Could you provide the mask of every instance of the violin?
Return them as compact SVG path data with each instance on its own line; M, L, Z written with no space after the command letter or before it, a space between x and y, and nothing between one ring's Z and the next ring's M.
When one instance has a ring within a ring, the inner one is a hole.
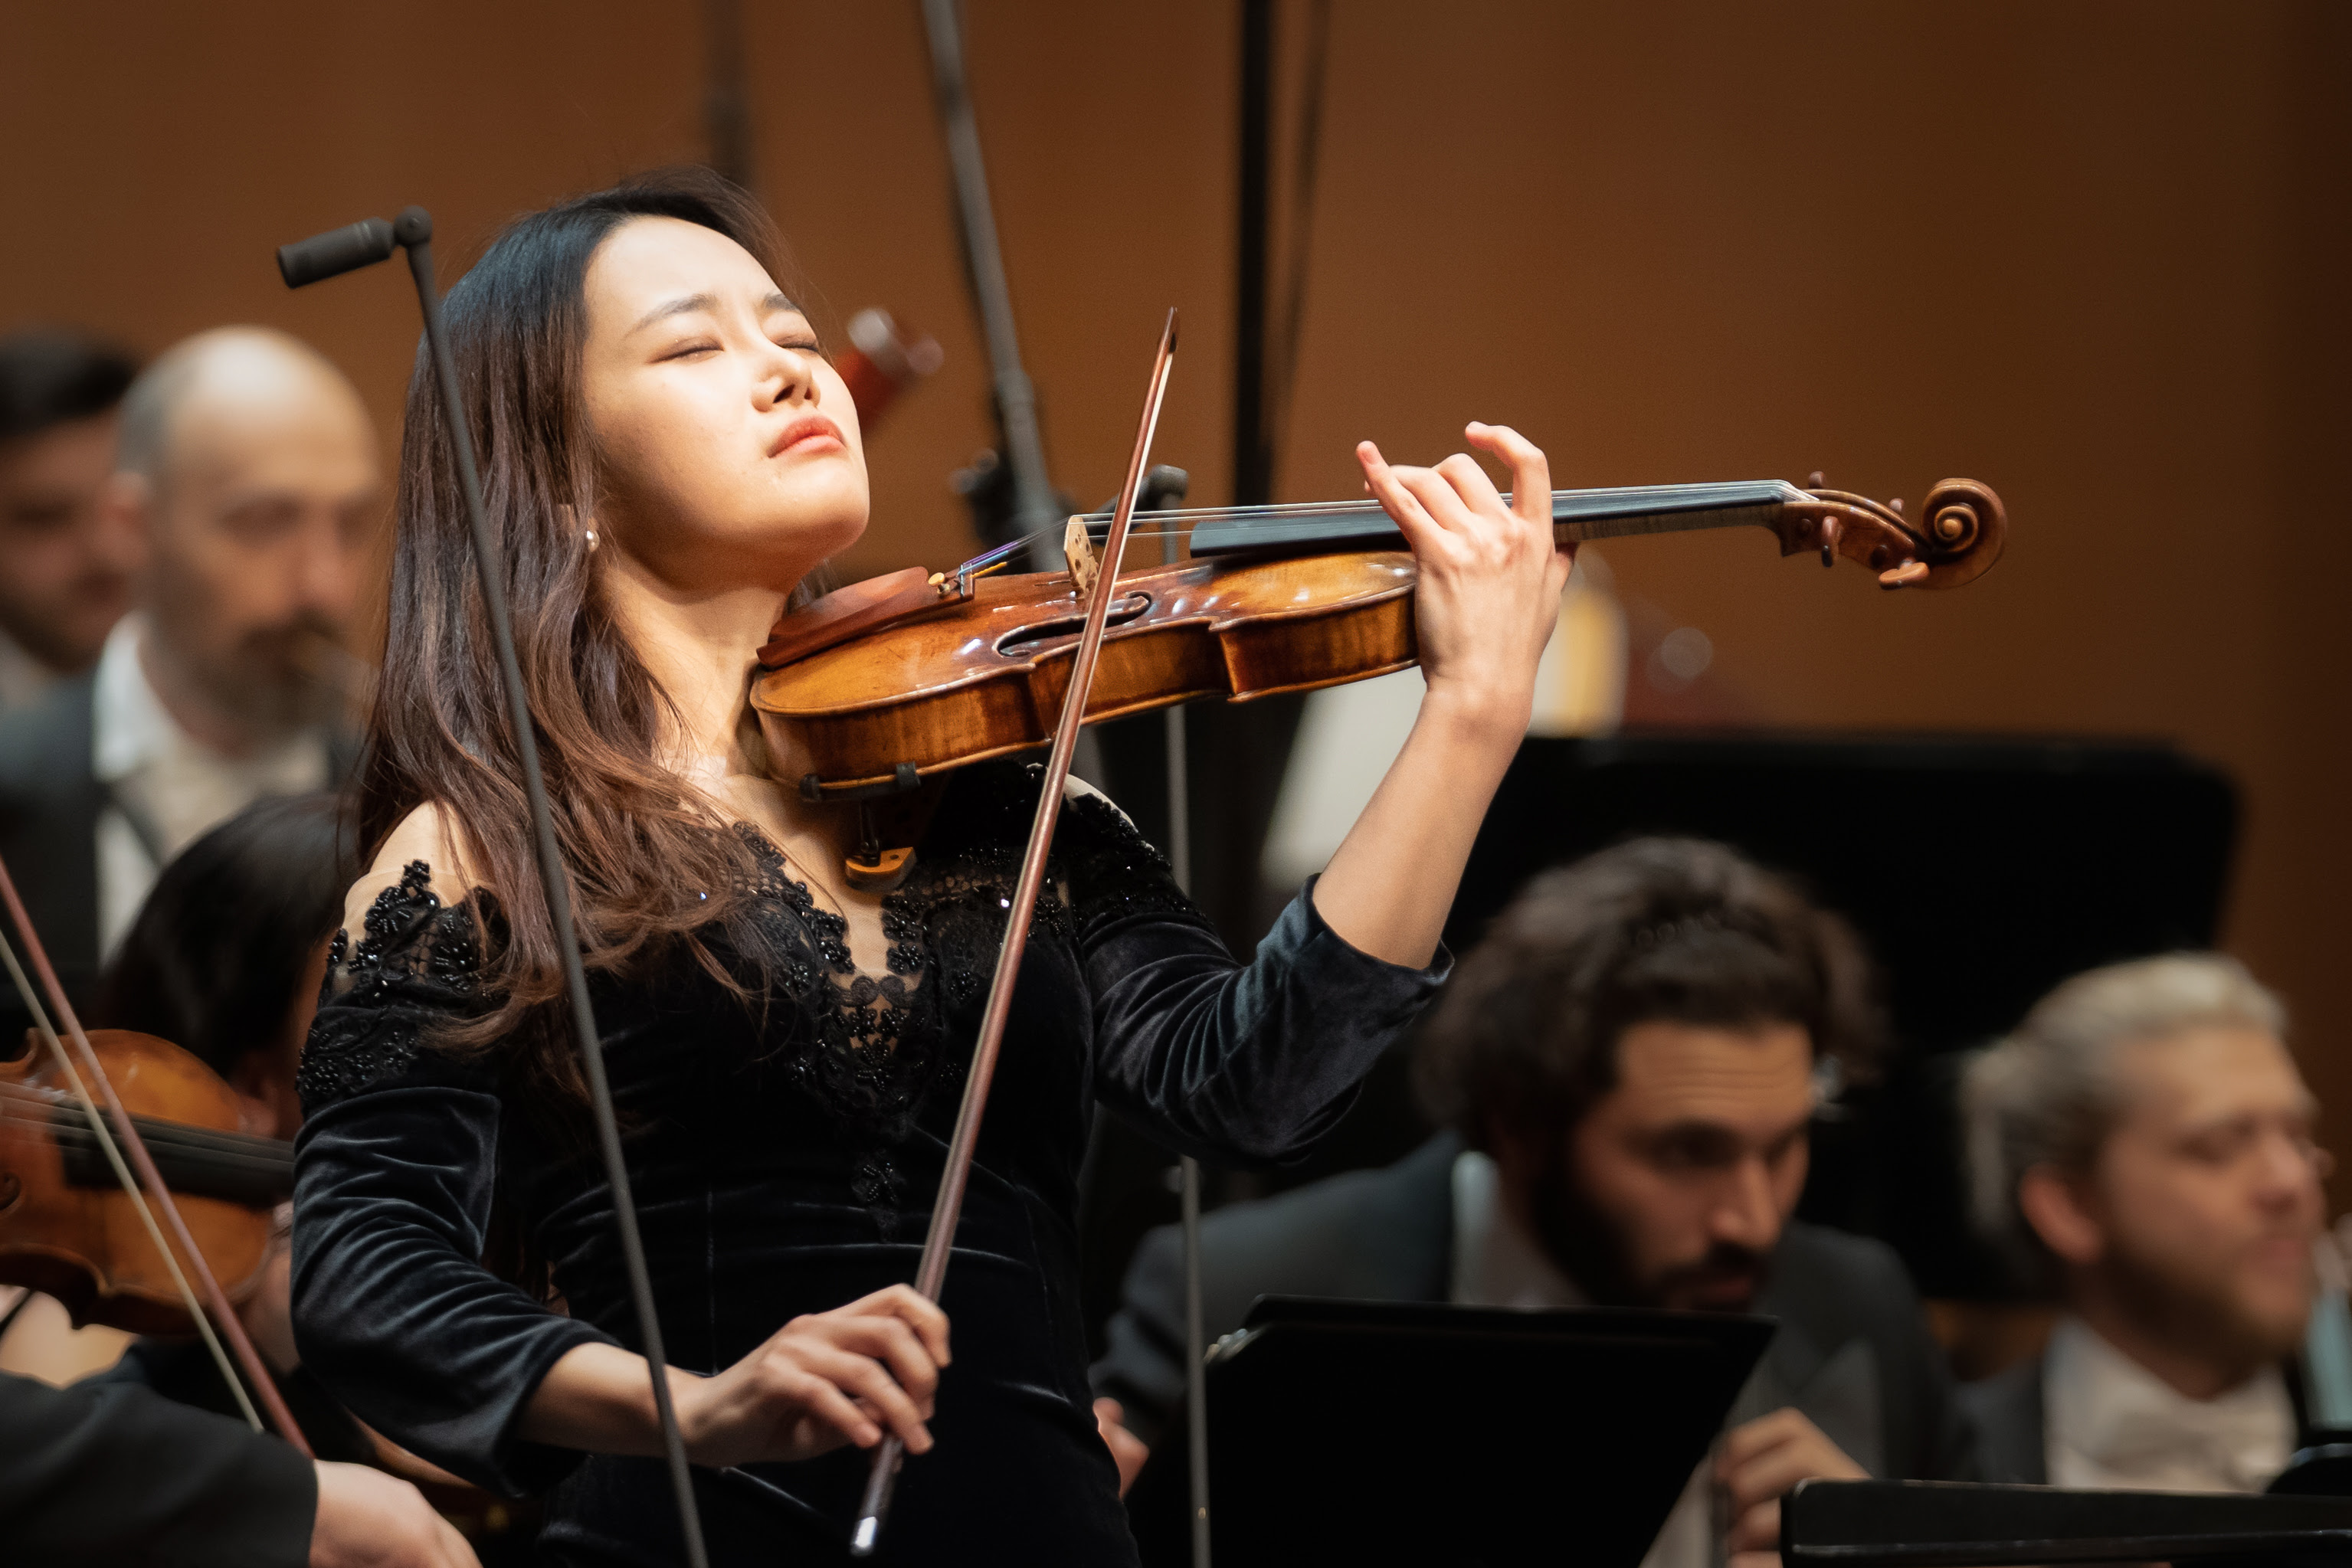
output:
M1030 541L1014 541L940 574L914 568L845 587L780 620L761 650L750 699L772 747L812 766L794 784L809 800L865 800L914 788L939 772L1049 742L1065 700L1108 517L1087 516L1065 525L1066 572L1000 572ZM1174 510L1135 520L1132 538L1182 538L1191 558L1118 574L1083 717L1089 723L1210 696L1237 701L1366 679L1415 664L1414 559L1385 510L1370 501ZM1916 529L1902 507L1826 486L1816 474L1809 489L1779 480L1554 491L1554 536L1559 544L1653 533L1757 525L1776 535L1783 556L1817 551L1825 567L1842 557L1871 570L1884 588L1952 588L1981 576L2002 552L2006 514L1992 489L1970 479L1947 479L1929 491ZM850 867L854 881L877 874L871 842Z
M26 1286L59 1300L78 1327L96 1322L134 1333L186 1334L194 1331L184 1299L52 1059L37 1052L0 1068L0 1282ZM237 1095L196 1056L158 1037L125 1030L94 1030L88 1038L173 1196L192 1238L231 1301L242 1304L259 1288L268 1256L275 1208L292 1195L293 1157L291 1143L248 1134Z

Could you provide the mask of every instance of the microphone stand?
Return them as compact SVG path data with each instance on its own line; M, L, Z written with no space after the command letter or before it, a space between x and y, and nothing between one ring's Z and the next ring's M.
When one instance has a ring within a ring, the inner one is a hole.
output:
M1211 1568L1204 1327L1200 1242L1201 1167L1195 1157L1185 1154L1179 1158L1185 1322L1187 1428L1193 1568ZM1191 889L1189 758L1184 706L1176 704L1164 710L1166 786L1170 816L1168 855L1177 887L1189 896ZM1177 538L1171 531L1163 538L1163 557L1171 564L1178 559Z
M466 407L447 341L430 253L431 220L425 209L411 205L393 224L372 218L278 250L278 267L289 287L297 287L386 259L396 246L406 249L429 350L443 398L472 538L486 619L489 625L534 831L541 879L563 967L580 1054L613 1202L624 1261L647 1365L668 1475L679 1513L689 1568L709 1568L688 1464L667 1378L667 1360L597 1030L579 952L565 870L541 768L528 695L516 654L499 548L486 519Z
M974 297L991 366L992 393L1013 491L1012 538L1036 538L1044 541L1033 547L1032 570L1057 570L1053 543L1065 509L1047 475L1034 387L1023 365L978 131L969 92L957 0L923 0L922 14L929 47L936 103L945 135L969 281Z

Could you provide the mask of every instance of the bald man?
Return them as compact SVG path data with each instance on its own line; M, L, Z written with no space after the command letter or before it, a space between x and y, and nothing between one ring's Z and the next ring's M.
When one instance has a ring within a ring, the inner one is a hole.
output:
M354 756L347 708L354 665L340 644L357 607L368 541L384 517L385 487L376 432L350 381L310 347L277 331L238 326L205 332L169 350L139 375L123 399L114 470L97 497L101 515L142 542L133 610L114 625L90 674L58 685L37 705L0 718L0 849L76 1005L86 1005L100 965L132 921L161 868L185 845L259 797L310 791L340 782ZM25 1020L15 996L0 994L0 1054L20 1041Z

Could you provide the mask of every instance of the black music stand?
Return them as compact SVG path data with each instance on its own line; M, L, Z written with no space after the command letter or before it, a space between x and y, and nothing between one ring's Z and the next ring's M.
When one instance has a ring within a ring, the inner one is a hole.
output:
M1496 1565L1559 1561L1564 1550L1589 1568L1636 1568L1707 1448L1775 1329L1769 1320L1735 1315L1597 1310L1532 1312L1435 1305L1261 1298L1244 1326L1213 1351L1208 1370L1214 1552L1219 1568L1318 1563ZM1166 1467L1181 1490L1182 1466ZM1181 1455L1181 1437L1160 1446Z
M2352 1562L2352 1499L2330 1496L2283 1496L2068 1490L2044 1487L1931 1482L1817 1480L1801 1483L1783 1503L1781 1554L1789 1568L1995 1568L1999 1565L2214 1562L2310 1567Z

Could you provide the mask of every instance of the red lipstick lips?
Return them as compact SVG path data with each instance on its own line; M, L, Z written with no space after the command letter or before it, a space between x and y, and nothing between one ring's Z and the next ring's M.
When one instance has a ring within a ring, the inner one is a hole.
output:
M795 420L786 426L772 446L768 455L776 456L812 440L828 439L839 446L846 447L840 430L833 421L820 414L810 414Z

